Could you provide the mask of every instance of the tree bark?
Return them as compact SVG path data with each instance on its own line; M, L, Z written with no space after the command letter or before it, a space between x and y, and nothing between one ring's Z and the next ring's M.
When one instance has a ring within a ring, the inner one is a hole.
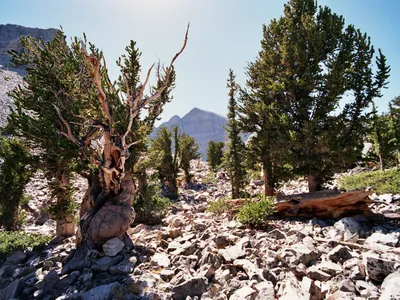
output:
M146 192L146 188L148 184L146 173L145 171L143 172L138 173L137 177L138 181L138 188L137 193L140 195L144 196Z
M126 165L125 170L124 177L120 179L118 193L111 192L105 188L104 181L101 181L103 190L100 194L98 194L94 202L94 206L81 218L80 225L80 231L82 238L82 242L86 240L90 240L99 248L108 240L117 237L122 238L133 222L135 217L135 213L132 206L134 198L135 187L131 171L128 165Z
M274 195L274 191L273 176L271 168L269 168L268 158L264 156L262 166L263 170L264 190L265 197L266 196L272 196Z
M188 185L191 181L191 176L189 170L190 169L184 169L185 179L185 181Z
M16 231L18 227L18 220L19 202L10 199L10 200L5 211L3 211L2 218L3 224L6 231Z
M381 151L379 154L380 168L383 172L384 169L383 160Z
M95 201L101 192L102 190L101 185L100 178L98 173L94 174L92 174L87 178L88 182L88 189L87 189L81 204L80 211L80 218L82 218L85 214L87 212L94 207L94 205Z
M309 192L311 193L315 192L320 191L322 190L322 186L320 178L320 176L316 174L311 174L311 172L308 176L308 184Z
M176 178L172 178L171 180L168 180L167 185L168 188L170 193L174 195L176 195L178 191L177 184L177 182Z
M74 235L74 215L72 214L69 215L69 211L61 211L65 207L70 207L72 199L70 194L69 187L71 183L70 179L71 177L71 171L66 167L61 165L57 165L57 170L56 172L54 185L56 190L56 195L57 205L59 205L59 208L55 216L57 220L56 225L56 232L57 236L62 237L69 237Z
M56 231L57 236L62 237L70 237L74 235L75 233L75 226L74 222L68 222L60 220L57 220Z

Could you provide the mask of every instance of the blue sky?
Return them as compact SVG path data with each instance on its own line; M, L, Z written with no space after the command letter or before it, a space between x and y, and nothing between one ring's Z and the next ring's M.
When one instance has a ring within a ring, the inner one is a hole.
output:
M182 116L195 107L225 115L227 110L228 96L226 85L229 68L233 69L237 76L237 81L243 85L245 78L244 72L248 62L253 61L259 50L262 33L262 24L268 24L272 18L279 18L283 11L284 0L115 0L34 0L2 0L0 8L0 22L40 28L63 28L67 36L81 36L84 31L89 40L104 51L108 66L112 77L117 78L118 70L114 62L121 55L131 39L135 40L142 53L141 65L144 71L154 62L160 61L167 64L181 46L187 24L191 23L188 45L185 51L176 63L177 78L173 101L166 106L162 118L164 122L175 114ZM390 83L382 99L377 100L378 108L383 111L387 109L388 102L400 93L400 60L399 56L400 44L400 0L320 0L319 4L328 6L335 12L344 16L347 24L351 23L369 34L376 49L381 48L392 68Z

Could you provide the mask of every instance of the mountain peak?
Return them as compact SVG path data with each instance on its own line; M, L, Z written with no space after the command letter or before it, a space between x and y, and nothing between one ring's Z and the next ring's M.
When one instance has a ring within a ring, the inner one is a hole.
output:
M195 107L188 112L185 116L181 117L175 115L169 120L158 127L164 126L170 128L175 125L179 126L180 131L185 133L194 138L200 147L200 150L205 160L208 143L212 140L216 142L224 141L226 137L226 133L224 127L227 121L226 117L222 116L218 114ZM151 134L151 137L155 137L157 129Z

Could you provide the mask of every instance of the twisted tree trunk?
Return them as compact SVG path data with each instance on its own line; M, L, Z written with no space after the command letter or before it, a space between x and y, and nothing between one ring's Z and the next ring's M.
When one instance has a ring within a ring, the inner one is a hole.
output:
M92 241L97 247L101 247L107 240L117 237L123 240L125 233L133 222L135 217L135 213L132 206L135 192L135 188L131 172L127 167L129 171L125 172L123 177L118 179L112 178L112 180L118 180L119 191L110 190L105 183L107 179L92 181L92 185L88 190L87 195L87 200L83 202L82 207L85 209L91 207L81 216L80 227L80 234L81 238L80 243L86 240ZM101 172L98 177L103 176L108 173ZM99 193L99 187L101 187L101 192Z

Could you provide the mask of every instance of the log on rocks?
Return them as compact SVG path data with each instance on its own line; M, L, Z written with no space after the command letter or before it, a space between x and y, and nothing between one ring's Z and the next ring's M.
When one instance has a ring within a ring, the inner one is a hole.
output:
M373 202L368 196L372 193L363 191L354 191L342 193L335 191L321 191L315 193L303 194L287 196L278 198L278 201L283 200L288 200L276 203L276 213L278 216L293 217L306 217L310 218L314 217L325 218L331 218L336 219L356 215L372 216L373 214L368 206Z

